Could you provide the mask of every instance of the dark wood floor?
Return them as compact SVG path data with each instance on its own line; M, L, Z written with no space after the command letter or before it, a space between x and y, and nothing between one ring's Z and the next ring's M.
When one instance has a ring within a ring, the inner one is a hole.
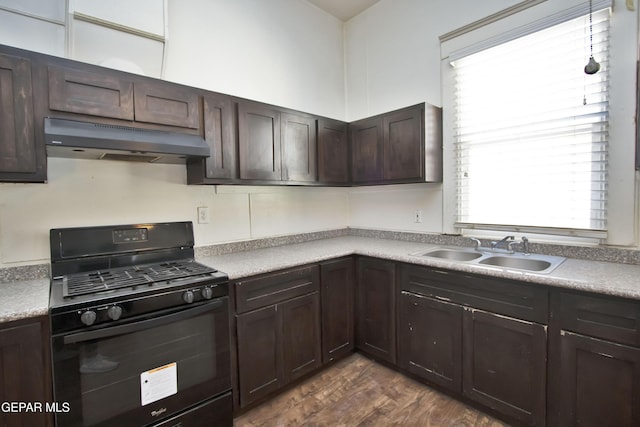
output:
M505 427L505 424L449 397L370 360L360 354L353 354L288 391L236 418L234 425L238 427L281 426L392 426Z

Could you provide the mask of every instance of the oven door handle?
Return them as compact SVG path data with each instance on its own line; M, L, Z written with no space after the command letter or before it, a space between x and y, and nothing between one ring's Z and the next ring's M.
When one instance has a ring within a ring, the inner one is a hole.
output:
M184 320L197 315L220 308L226 302L226 298L222 298L199 306L154 318L130 323L123 325L66 335L62 338L65 345L106 338L144 330Z

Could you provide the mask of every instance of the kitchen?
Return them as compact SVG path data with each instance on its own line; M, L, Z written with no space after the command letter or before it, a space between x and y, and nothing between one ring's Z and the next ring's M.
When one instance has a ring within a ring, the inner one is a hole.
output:
M514 5L514 1L494 1L490 5L468 2L452 10L446 2L380 1L345 24L303 1L257 2L195 2L189 7L169 1L167 7L168 24L162 22L163 2L147 2L145 13L124 14L146 18L132 23L121 17L98 15L109 21L118 21L164 37L164 46L146 50L162 54L150 60L148 75L161 72L163 79L346 121L351 121L422 102L442 106L439 36ZM48 233L51 228L188 220L194 222L195 248L225 243L352 228L424 233L454 233L452 218L455 188L445 174L444 184L431 183L349 188L326 187L244 186L187 186L185 166L66 159L49 157L46 184L0 184L0 267L17 271L44 265L48 275L49 251ZM619 86L611 88L611 104L621 113L611 131L611 141L626 141L612 146L610 156L609 224L607 245L638 249L637 178L633 168L636 100L628 88L635 87L637 36L637 13L627 11L625 2L616 1L612 29L612 57L621 61ZM61 10L27 12L54 16L46 20L22 21L3 9L2 13L18 28L35 25L38 30L22 32L3 25L0 43L60 56L70 49L72 57L88 62L99 62L109 58L92 58L95 50L83 43L91 40L87 21L71 20L78 37L67 48L64 4ZM566 9L567 3L549 0L534 7L528 19ZM198 207L208 208L209 224L198 222ZM99 14L88 6L75 5L86 15ZM414 221L414 212L422 211L422 222ZM100 41L111 40L99 32ZM6 8L20 8L9 1Z

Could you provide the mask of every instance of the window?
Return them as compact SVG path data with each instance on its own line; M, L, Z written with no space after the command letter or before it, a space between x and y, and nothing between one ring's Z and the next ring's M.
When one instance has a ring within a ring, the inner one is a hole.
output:
M494 229L502 227L548 233L596 237L606 237L607 218L608 84L608 54L609 8L593 14L593 54L601 67L598 73L589 76L583 72L590 54L589 16L583 16L453 60L454 96L453 107L457 189L457 227Z

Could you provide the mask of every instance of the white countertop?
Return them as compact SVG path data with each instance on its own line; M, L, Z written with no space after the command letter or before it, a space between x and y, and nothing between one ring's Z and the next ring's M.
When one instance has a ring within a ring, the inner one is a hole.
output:
M430 244L350 236L345 236L307 242L198 258L199 262L221 270L228 274L231 280L254 275L356 254L402 262L518 280L526 282L636 299L640 300L640 265L634 265L573 259L567 259L549 274L524 273L448 260L409 255L419 251L425 251L436 246ZM0 283L0 323L47 314L49 299L49 279L39 279Z
M427 257L418 257L409 254L435 247L431 244L347 236L309 242L201 258L197 260L225 272L233 279L269 272L285 268L356 254L415 264L518 280L526 282L573 289L636 299L640 299L640 265L634 265L573 259L567 259L549 274L526 273L510 270Z
M49 279L36 279L4 283L0 283L0 323L48 314L49 300L49 293L50 283Z

